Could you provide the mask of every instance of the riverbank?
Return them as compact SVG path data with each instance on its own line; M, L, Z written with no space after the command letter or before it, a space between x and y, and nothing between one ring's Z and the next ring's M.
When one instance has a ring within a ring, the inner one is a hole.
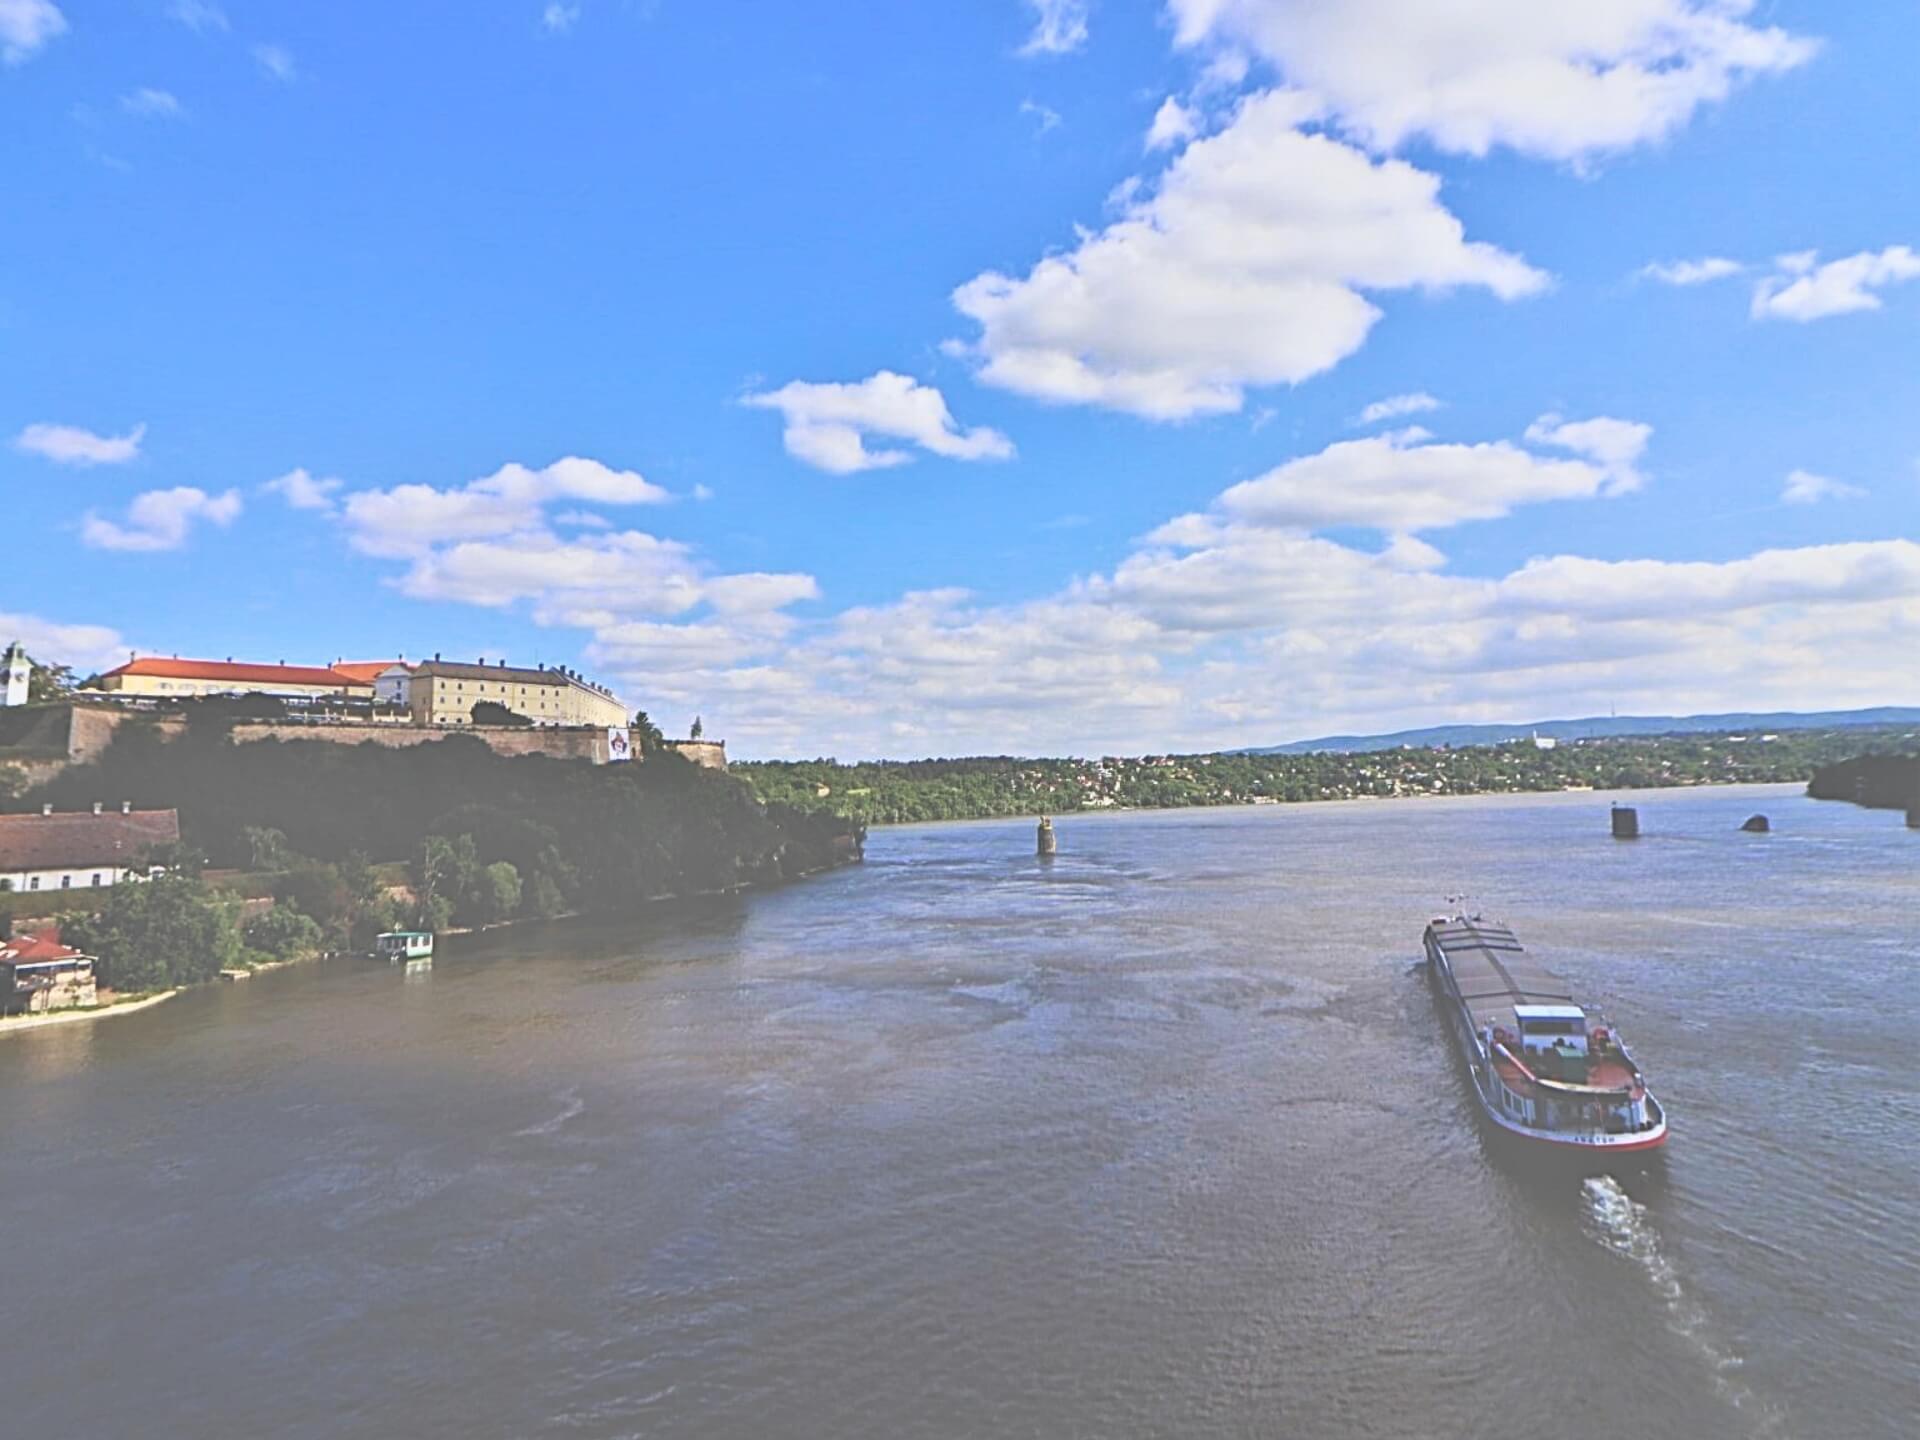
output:
M34 1014L0 1018L0 1035L15 1033L58 1025L106 1019L130 1014L156 1006L180 993L178 988L147 995L114 1000L100 1005Z

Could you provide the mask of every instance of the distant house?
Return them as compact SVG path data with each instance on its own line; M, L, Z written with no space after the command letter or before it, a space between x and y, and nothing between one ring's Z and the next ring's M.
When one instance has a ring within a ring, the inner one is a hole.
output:
M328 696L371 699L374 689L372 681L328 667L137 656L102 675L89 687L110 693L178 699L214 695L262 694L293 699L310 699Z
M57 931L0 941L0 1014L34 1013L97 1004L94 958L61 943Z
M0 889L27 892L101 888L154 874L151 858L157 847L176 845L181 837L177 810L133 811L129 805L105 813L97 804L91 812L53 814L48 806L38 814L0 815Z

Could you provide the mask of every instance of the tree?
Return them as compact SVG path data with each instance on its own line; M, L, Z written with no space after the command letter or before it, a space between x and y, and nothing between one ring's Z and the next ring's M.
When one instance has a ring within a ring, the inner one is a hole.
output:
M523 889L522 882L515 866L509 862L499 861L485 866L473 897L474 918L481 923L493 923L506 919L520 908Z
M631 726L632 735L643 755L657 753L665 747L665 736L657 725L653 723L645 711L635 711Z
M274 960L284 960L311 955L320 949L323 937L321 927L313 918L287 904L275 903L272 907L247 922L242 933L248 947Z
M71 667L63 664L41 664L36 662L31 664L28 699L30 703L49 703L64 700L71 696L76 687Z
M100 981L118 990L151 990L205 981L237 961L241 945L236 902L212 894L198 880L184 876L164 876L148 882L114 886L99 912L63 926L67 943L97 957Z
M293 857L288 847L285 834L276 827L244 826L242 836L248 852L249 868L258 871L273 871L287 868Z
M690 731L690 740L699 741L704 733L704 726L701 718L697 714L692 723Z
M452 837L433 835L423 840L414 865L414 889L420 905L420 923L423 928L440 929L451 923L463 899L470 899L479 889L483 871L471 835Z
M475 701L470 712L473 724L477 726L497 726L530 727L534 724L533 720L512 710L503 703L490 700Z

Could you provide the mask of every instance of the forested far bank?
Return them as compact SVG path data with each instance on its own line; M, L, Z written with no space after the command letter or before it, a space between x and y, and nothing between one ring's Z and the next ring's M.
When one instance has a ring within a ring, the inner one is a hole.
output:
M1092 760L985 757L843 764L831 759L738 763L733 770L768 800L870 823L986 818L1109 808L1155 808L1292 802L1366 797L1659 787L1719 783L1807 782L1818 768L1874 747L1911 743L1909 730L1841 727L1825 730L1603 738L1539 746L1527 740L1494 746L1416 748L1358 753L1166 755Z

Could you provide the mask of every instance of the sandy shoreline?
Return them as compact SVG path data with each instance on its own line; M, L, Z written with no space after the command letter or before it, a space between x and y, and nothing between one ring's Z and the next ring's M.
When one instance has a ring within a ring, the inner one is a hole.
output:
M88 1008L80 1008L0 1019L0 1035L63 1024L97 1020L133 1013L155 1006L179 993L177 988L137 999Z

